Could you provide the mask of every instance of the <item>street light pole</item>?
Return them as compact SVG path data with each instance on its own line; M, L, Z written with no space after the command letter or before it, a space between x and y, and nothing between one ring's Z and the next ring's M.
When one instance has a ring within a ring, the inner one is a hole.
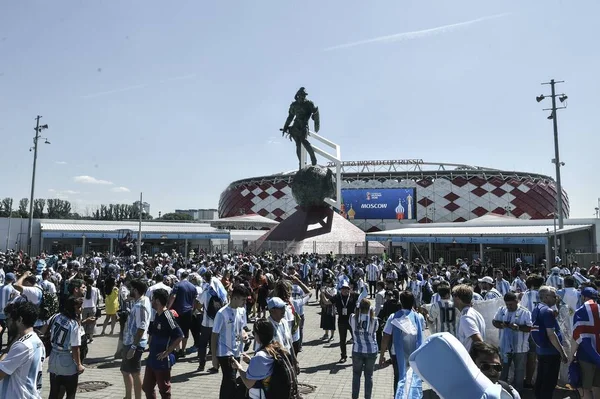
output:
M143 193L140 193L139 212L139 224L138 229L137 250L137 261L140 261L141 257L141 250L142 230L142 226L143 204Z
M27 251L28 255L32 256L32 245L33 223L33 208L35 185L36 170L38 149L38 142L41 137L41 131L48 128L48 125L44 125L40 126L40 119L43 117L38 115L36 119L35 135L33 140L34 144L33 149L34 155L32 177L31 189L29 205L29 219L28 228ZM46 139L46 143L50 144L49 143Z
M559 151L558 132L556 99L555 86L555 82L553 78L550 82L551 87L553 122L554 145L555 155L555 162L557 194L558 228L562 230L564 226L563 221L562 192L561 175L560 171L561 165L559 155Z

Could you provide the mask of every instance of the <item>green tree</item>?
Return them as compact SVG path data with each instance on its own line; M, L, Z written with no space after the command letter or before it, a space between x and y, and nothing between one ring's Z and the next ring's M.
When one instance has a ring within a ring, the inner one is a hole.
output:
M36 199L34 200L33 213L33 217L36 218L40 219L44 217L44 211L46 204L46 200L44 199Z
M162 215L160 219L161 220L165 220L184 221L192 221L193 219L194 218L190 215L185 213L167 213L163 215Z
M8 217L10 216L12 212L13 200L12 198L6 197L0 201L0 217Z
M18 213L20 217L24 218L28 218L29 216L28 208L29 204L29 200L26 198L22 198L19 202Z

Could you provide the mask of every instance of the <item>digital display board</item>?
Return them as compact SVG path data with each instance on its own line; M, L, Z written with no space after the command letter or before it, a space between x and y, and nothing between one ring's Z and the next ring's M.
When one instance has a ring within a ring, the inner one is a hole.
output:
M359 219L381 219L412 220L416 219L415 192L415 188L397 188L395 189L342 189L342 207L340 214L350 220Z

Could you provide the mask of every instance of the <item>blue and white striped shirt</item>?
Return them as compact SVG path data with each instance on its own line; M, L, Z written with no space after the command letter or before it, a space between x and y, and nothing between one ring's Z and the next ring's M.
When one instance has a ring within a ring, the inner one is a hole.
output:
M502 281L496 281L496 288L501 295L503 296L512 290L508 281L504 279L500 280Z
M4 313L4 309L8 303L10 303L12 299L19 295L19 292L14 288L12 284L6 284L0 288L0 320L7 319Z
M514 280L512 284L512 290L518 293L523 292L525 292L527 289L525 282L519 277L517 276Z
M553 287L557 289L561 289L564 285L564 281L562 277L561 277L557 274L551 274L547 279L545 284Z
M503 297L501 293L497 290L495 288L491 288L490 290L485 293L484 298L486 300L494 299Z
M451 299L441 299L431 305L429 313L429 319L433 321L432 332L433 333L449 332L456 337L456 326L458 318L456 316L457 311Z
M229 357L227 356L240 357L243 346L243 329L246 325L246 312L244 307L239 307L234 309L229 306L225 306L218 311L214 319L213 332L219 335L217 345L217 357Z
M378 319L375 317L371 318L369 314L352 314L350 318L349 323L353 333L353 346L352 351L356 353L369 354L373 354L378 352L378 347L376 339L376 333L378 329Z
M529 339L530 333L517 330L516 331L509 328L503 328L499 330L500 344L500 349L501 353L525 353L529 351ZM510 312L506 306L502 306L495 315L494 320L507 323L514 324L521 326L532 326L531 313L528 309L522 306L518 306L516 311Z
M372 263L367 266L367 281L378 281L380 272L379 267L374 263Z
M531 312L533 312L533 310L537 305L540 301L539 298L539 294L537 290L527 290L524 294L522 298L521 297L520 305L526 308Z

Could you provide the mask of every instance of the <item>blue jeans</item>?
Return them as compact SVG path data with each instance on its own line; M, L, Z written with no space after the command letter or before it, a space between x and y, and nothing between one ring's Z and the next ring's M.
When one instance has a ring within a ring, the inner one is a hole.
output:
M502 357L503 368L499 379L508 383L509 377L509 370L512 362L514 366L514 378L512 384L517 391L521 391L523 388L523 384L525 376L525 370L528 352L522 353L511 353L503 354Z
M377 357L377 353L368 354L353 352L352 355L353 370L352 387L352 399L358 399L359 397L361 375L364 370L365 382L365 399L371 399L373 384L373 374L375 362Z

